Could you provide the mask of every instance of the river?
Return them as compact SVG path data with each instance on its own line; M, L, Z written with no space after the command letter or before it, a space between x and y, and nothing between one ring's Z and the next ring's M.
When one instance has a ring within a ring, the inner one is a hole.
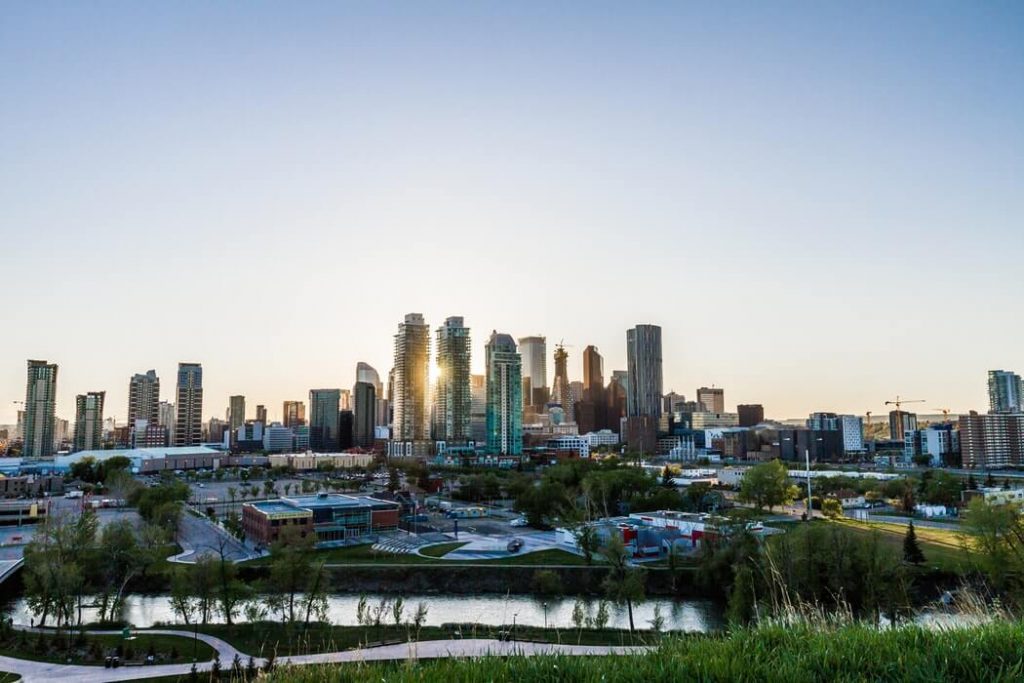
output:
M406 619L411 617L420 601L428 605L426 625L440 625L446 623L475 623L488 625L517 624L537 626L548 626L566 628L573 627L574 598L542 600L520 595L461 595L441 596L434 594L404 595ZM720 605L708 600L691 600L677 601L653 599L634 606L634 619L637 628L649 628L656 606L660 607L665 629L692 632L708 632L723 629L724 622ZM131 595L126 598L123 614L124 619L135 627L144 628L160 623L168 624L181 623L172 612L168 595ZM329 597L328 618L332 623L340 625L357 625L356 614L359 595L334 595ZM30 625L34 617L22 597L12 601L10 615L16 624ZM629 628L627 610L609 604L609 628ZM88 622L97 620L95 608L84 608L83 621ZM395 596L368 594L367 598L372 606L382 599L393 600ZM583 603L592 615L597 611L598 600L586 599ZM246 621L242 615L235 621Z

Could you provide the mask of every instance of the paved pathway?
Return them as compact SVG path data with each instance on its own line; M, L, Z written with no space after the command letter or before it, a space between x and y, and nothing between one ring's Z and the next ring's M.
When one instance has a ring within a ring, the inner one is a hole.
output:
M531 656L547 654L570 655L606 655L639 653L651 649L646 647L551 644L524 642L505 642L492 639L449 639L382 646L372 648L278 658L279 663L290 663L296 665L361 662L458 657L511 656ZM110 669L100 666L67 665L32 661L0 656L0 670L20 674L26 683L66 679L82 683L105 683L109 681L124 681L166 676L184 676L190 673L192 664L181 664L125 667ZM223 670L229 668L236 653L246 664L249 657L222 639L200 633L197 637L218 651ZM194 637L194 632L174 630L144 630L145 633L178 636L189 639ZM211 663L207 662L196 667L201 671L209 669ZM93 634L121 633L119 631L89 631ZM253 658L257 665L262 665L264 660L260 658Z

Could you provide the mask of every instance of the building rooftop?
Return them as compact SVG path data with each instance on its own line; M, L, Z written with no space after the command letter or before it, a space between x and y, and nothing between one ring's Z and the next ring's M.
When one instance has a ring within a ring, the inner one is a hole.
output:
M251 504L262 512L269 514L301 512L304 511L293 505L279 501L263 501Z

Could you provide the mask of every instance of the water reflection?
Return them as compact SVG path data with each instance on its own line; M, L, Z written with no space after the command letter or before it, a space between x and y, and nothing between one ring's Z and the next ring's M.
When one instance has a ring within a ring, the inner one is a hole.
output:
M542 626L546 623L550 627L568 628L573 626L574 598L542 600L520 595L441 596L432 594L404 595L407 616L411 617L420 601L428 605L427 625L440 625L446 623L476 623L490 625L513 624ZM692 632L707 632L721 629L724 624L720 607L710 600L673 601L658 598L634 606L634 620L637 628L650 628L650 622L654 619L655 607L660 607L665 629ZM131 595L125 599L124 619L136 627L144 628L158 623L183 623L172 613L168 595ZM329 598L329 617L332 623L342 625L357 625L356 616L359 595L334 595ZM28 609L24 598L13 601L11 614L15 623L29 625L34 616ZM609 628L629 628L627 609L609 605ZM582 606L592 618L599 608L597 599L585 599ZM83 621L96 621L96 609L84 608ZM367 598L372 605L381 599L395 599L391 596L368 594ZM244 616L240 614L236 621L245 621Z

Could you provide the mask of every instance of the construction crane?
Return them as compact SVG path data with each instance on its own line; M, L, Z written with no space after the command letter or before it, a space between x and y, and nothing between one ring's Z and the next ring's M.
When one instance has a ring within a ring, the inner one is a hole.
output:
M949 422L949 415L952 411L948 408L937 408L943 415L943 422Z
M872 411L866 411L866 422L868 427L872 426L871 425L871 421Z
M926 402L926 400L908 399L902 399L898 394L894 400L885 401L885 405L895 405L897 411L900 411L903 404L910 403L921 403Z

